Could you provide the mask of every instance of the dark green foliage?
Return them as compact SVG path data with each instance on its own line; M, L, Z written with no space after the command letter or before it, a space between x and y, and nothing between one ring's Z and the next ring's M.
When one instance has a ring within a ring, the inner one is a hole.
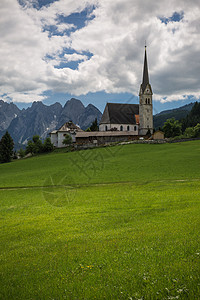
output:
M24 157L26 153L24 149L20 148L20 150L18 152L19 157L22 158Z
M33 141L34 148L33 149L34 153L39 153L43 152L43 145L41 140L40 139L39 135L34 135L32 139Z
M156 130L163 126L167 119L169 119L173 117L177 120L179 120L179 121L187 117L191 110L194 105L194 103L190 103L190 104L174 109L165 111L162 111L161 113L154 115L153 119L154 125L154 127Z
M49 137L45 139L43 146L43 151L46 152L51 152L54 148L53 143L52 145L51 140Z
M186 117L181 120L182 124L182 131L184 132L186 128L191 127L195 127L199 122L200 124L200 104L199 102L195 102L195 103L191 111Z
M91 127L90 125L90 130L93 131L99 131L98 122L97 123L97 118L95 118L94 122L93 120Z
M26 148L26 154L30 153L33 154L38 154L44 152L51 152L53 149L53 144L51 142L50 138L46 138L43 144L39 136L38 135L34 135L36 136L33 136L32 140L29 140L27 145Z
M0 142L0 162L3 163L10 162L13 155L13 152L14 144L13 140L7 130L6 132L2 138Z
M149 128L146 134L146 136L150 136L149 137L151 136L151 132Z
M12 155L13 159L18 159L17 153L16 149L13 153L13 157Z
M29 140L26 147L26 154L30 153L33 154L34 152L34 145L32 140Z
M175 120L175 118L170 118L172 119L169 119L164 123L163 130L166 138L167 136L167 138L172 137L179 136L181 133L181 123L180 125L179 121Z
M72 143L72 139L71 135L67 134L66 134L65 138L62 143L65 145L70 145Z
M195 137L200 137L200 123L198 123L194 128L194 137L197 138Z

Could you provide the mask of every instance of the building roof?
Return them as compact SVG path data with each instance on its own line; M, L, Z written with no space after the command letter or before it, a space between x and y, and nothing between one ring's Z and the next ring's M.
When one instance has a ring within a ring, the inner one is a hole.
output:
M104 131L90 132L86 132L82 131L84 132L77 132L76 137L77 138L81 138L94 137L111 136L130 136L134 135L134 136L136 135L135 131Z
M139 115L139 105L137 104L127 104L111 103L107 103L103 115L101 119L100 124L136 124L136 122L135 115Z
M75 125L72 121L68 121L70 122L67 122L58 129L58 131L69 131L71 130L82 131L82 130L79 126Z
M50 134L55 134L59 132L69 132L73 131L78 132L78 131L82 132L83 131L80 127L76 125L71 121L70 121L68 122L67 122L63 125L57 130L52 131Z

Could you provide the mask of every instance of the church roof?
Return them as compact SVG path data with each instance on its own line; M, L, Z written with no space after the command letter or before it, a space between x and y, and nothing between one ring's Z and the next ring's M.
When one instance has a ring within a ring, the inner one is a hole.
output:
M147 85L148 83L149 85L149 80L148 69L147 58L146 49L146 45L145 48L145 52L144 61L143 76L143 81L141 85L142 89L143 93L144 92Z
M136 124L136 120L135 115L139 115L139 105L137 104L127 104L111 103L107 103L103 114L101 119L100 124Z

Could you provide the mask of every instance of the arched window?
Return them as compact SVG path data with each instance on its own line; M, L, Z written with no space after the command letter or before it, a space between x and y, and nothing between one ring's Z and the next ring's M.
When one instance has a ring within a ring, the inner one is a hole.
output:
M148 104L150 104L150 98L148 98Z
M134 131L137 131L137 126L134 126Z
M146 97L146 105L148 103L148 99Z
M105 129L105 131L108 131L108 128L106 124Z
M128 125L127 127L127 131L130 131L130 126Z
M121 125L120 127L120 131L123 131L123 126Z

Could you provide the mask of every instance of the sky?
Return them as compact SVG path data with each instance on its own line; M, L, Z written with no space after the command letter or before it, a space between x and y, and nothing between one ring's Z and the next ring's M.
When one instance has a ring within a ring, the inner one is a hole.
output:
M144 47L146 42L150 82L154 93L153 100L154 114L163 110L181 106L200 99L200 0L75 0L0 0L0 99L17 104L20 108L30 106L33 101L41 101L48 105L58 102L64 105L66 101L73 97L81 100L85 106L91 103L103 111L106 102L138 103L138 95L142 78L144 55Z

